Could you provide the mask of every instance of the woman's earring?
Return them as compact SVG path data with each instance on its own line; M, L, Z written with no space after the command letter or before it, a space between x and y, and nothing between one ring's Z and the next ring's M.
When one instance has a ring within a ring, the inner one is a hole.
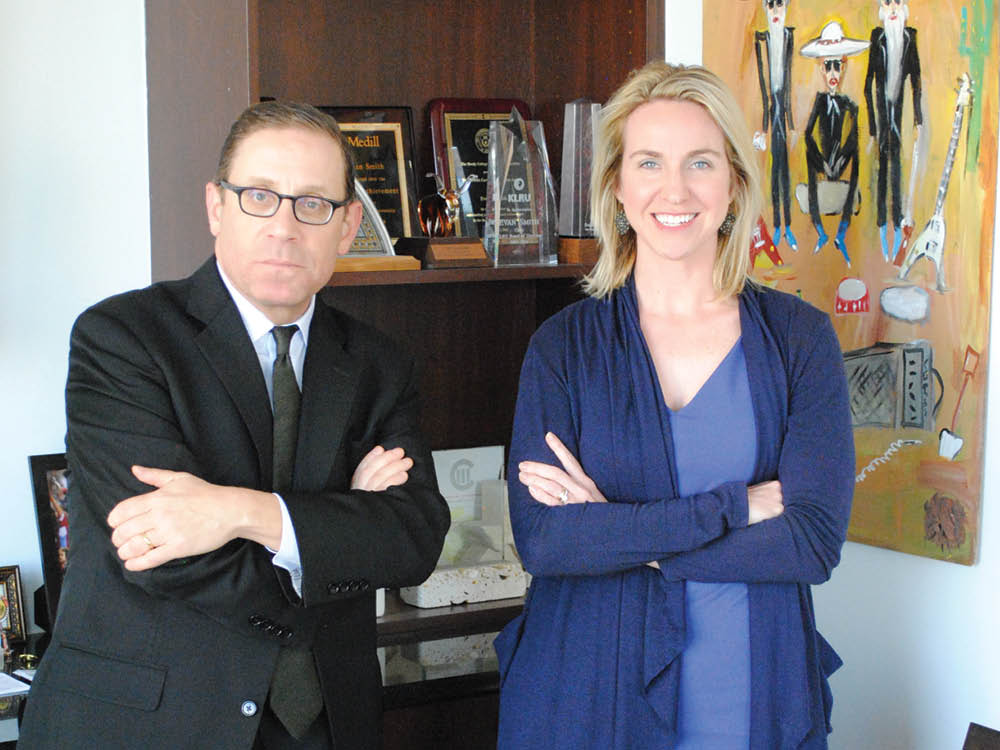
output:
M614 224L618 234L624 236L628 232L631 227L623 208L619 208L614 218Z
M728 236L732 231L734 227L736 217L732 212L728 212L718 230L718 234L722 236Z

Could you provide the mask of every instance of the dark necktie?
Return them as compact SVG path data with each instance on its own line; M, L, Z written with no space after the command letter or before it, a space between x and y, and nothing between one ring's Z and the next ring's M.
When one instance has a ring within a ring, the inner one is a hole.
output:
M300 393L289 353L291 339L297 330L297 326L273 327L271 332L276 345L276 357L274 361L272 377L273 393L273 489L279 493L291 489L297 438L300 402Z
M291 489L296 448L300 405L300 393L289 354L290 342L298 326L273 327L272 334L277 348L272 373L273 399L273 489L280 493ZM322 696L311 652L307 649L282 647L271 682L270 703L272 710L293 737L300 739L319 714L323 704Z

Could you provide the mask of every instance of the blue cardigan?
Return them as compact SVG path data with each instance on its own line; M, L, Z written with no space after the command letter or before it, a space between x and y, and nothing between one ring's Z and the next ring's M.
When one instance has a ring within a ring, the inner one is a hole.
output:
M786 511L776 518L747 527L747 484L729 481L708 492L679 498L668 414L639 324L633 279L606 300L586 299L551 317L534 335L523 363L509 462L510 509L517 547L527 570L534 576L524 613L507 627L496 642L501 672L500 747L599 748L673 747L675 738L679 660L684 644L684 581L745 582L748 586L751 644L751 748L825 748L831 702L827 678L841 664L839 658L816 630L809 584L825 582L836 565L845 539L854 484L854 453L843 359L828 316L791 295L749 285L739 297L741 330L757 430L757 460L752 484L776 478L781 480ZM543 441L549 429L560 437L611 502L550 507L533 500L517 479L517 463L527 459L558 463ZM659 573L644 564L659 559Z

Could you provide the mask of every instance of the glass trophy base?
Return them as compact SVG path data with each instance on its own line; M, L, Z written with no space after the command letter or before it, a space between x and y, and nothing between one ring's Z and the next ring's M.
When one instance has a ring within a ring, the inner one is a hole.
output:
M526 235L516 237L506 236L489 251L495 267L554 265L559 264L558 256L554 253L545 251L542 239L539 235Z

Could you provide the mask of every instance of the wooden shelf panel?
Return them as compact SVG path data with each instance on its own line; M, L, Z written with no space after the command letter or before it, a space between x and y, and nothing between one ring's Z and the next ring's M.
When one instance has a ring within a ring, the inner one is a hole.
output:
M520 98L529 105L533 118L543 121L552 174L558 181L561 171L564 103L583 96L602 104L633 69L654 58L662 58L662 0L619 0L613 4L596 0L484 0L473 4L458 0L413 3L406 0L378 0L361 7L347 0L255 0L252 4L254 26L250 41L252 95L297 99L320 105L355 106L408 106L412 109L415 145L414 164L417 196L435 191L434 182L424 176L434 168L427 104L433 97Z
M520 367L531 336L542 321L582 295L570 266L525 269L463 269L384 273L368 278L370 285L343 282L326 288L320 293L333 307L370 322L402 346L416 361L421 409L421 427L433 449L456 448L508 444L512 425Z
M514 266L495 268L462 268L415 270L411 271L348 271L334 273L328 285L332 287L357 286L380 286L410 284L430 284L493 281L511 281L536 279L581 278L588 270L585 266L578 264L559 264L547 266Z
M518 598L423 609L409 605L402 601L397 590L386 591L386 613L377 619L378 647L498 631L521 612L523 605L523 597Z

